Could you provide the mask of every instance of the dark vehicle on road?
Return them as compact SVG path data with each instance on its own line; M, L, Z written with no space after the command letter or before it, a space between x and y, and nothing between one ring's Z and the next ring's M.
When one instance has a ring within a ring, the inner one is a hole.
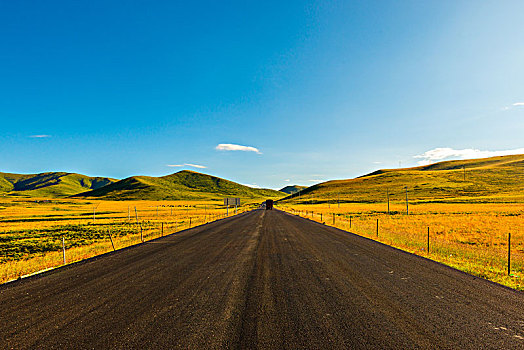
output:
M266 205L266 210L272 210L273 208L273 200L269 200L269 199L265 201Z

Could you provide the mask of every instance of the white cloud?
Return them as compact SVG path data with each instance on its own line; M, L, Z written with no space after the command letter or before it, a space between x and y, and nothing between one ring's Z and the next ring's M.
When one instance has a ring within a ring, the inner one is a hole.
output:
M505 111L508 110L509 110L515 107L524 107L524 102L518 102L514 103L510 106L506 106L501 109Z
M483 158L488 157L509 155L520 154L524 154L524 148L515 149L511 150L495 151L484 151L476 149L464 149L458 150L450 148L435 148L435 149L427 151L421 155L413 156L415 158L423 159L417 163L420 165L426 165L436 161L440 161L445 160L451 158L468 159Z
M255 183L251 184L244 184L240 183L241 185L246 186L252 188L261 188L260 186Z
M382 164L382 162L378 161L374 161L373 164Z
M185 163L185 165L191 167L203 169L208 167L201 165L199 165L195 164Z
M32 135L28 137L35 138L47 138L51 137L51 135L41 134L37 135Z
M286 179L283 181L287 182L290 182L290 179Z
M182 167L186 166L191 167L198 168L202 169L207 168L206 166L194 164L186 163L182 164L168 164L165 166L172 167Z
M262 154L261 153L257 148L249 146L245 146L233 144L220 144L215 147L216 150L227 151L241 151L254 152L258 154Z

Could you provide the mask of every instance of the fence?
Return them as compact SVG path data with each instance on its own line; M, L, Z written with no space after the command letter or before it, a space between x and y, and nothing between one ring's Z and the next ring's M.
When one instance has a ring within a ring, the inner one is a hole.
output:
M41 229L31 228L27 230L20 229L4 232L1 237L0 246L3 255L0 265L0 283L61 265L78 261L108 252L144 242L234 215L234 211L230 211L228 216L225 208L218 206L207 206L194 207L189 206L171 207L151 206L144 208L127 207L117 215L113 212L104 214L91 211L88 219L82 219L82 222L72 221L64 224ZM247 211L249 206L237 207L237 214Z
M312 206L301 205L295 207L283 205L280 209L296 215L342 229L373 240L422 256L441 262L469 273L519 289L524 289L523 281L524 265L524 245L522 212L517 209L516 213L505 214L488 212L477 215L473 213L422 213L412 212L408 215L402 214L387 214L387 212L360 212L342 211L335 213Z

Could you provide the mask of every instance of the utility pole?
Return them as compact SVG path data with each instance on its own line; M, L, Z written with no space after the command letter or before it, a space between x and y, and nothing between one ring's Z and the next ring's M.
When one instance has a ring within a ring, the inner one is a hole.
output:
M409 187L405 186L406 192L406 215L409 215L409 211L408 196L408 188Z

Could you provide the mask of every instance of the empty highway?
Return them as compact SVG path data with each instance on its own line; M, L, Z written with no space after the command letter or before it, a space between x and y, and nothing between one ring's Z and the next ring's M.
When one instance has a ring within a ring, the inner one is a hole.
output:
M134 349L157 348L206 349L437 349L524 349L524 294L343 231L278 211L255 210L50 272L41 277L31 278L0 286L0 349Z

